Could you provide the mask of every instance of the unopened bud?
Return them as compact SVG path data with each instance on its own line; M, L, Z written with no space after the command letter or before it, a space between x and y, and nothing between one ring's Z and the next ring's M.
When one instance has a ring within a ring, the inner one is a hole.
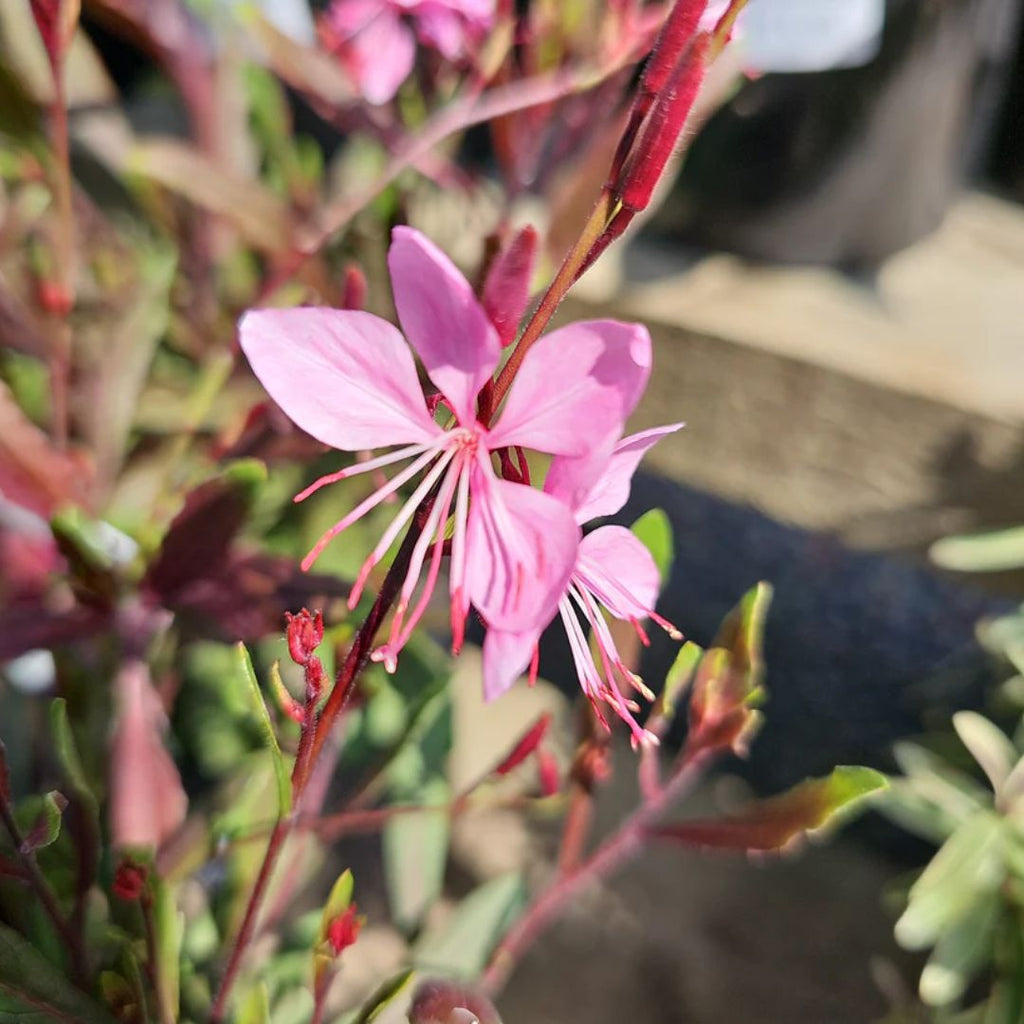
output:
M499 775L506 775L523 762L538 746L545 736L551 724L551 714L545 712L521 738L496 768L495 773Z
M356 264L350 264L346 269L342 295L341 308L347 310L361 310L365 308L367 292L367 281L361 267Z
M129 902L138 900L145 890L148 879L148 870L146 866L129 860L122 860L116 868L112 886L112 893L120 899Z
M323 617L319 610L313 615L304 607L298 614L285 613L289 654L295 663L303 666L307 665L322 641L324 633Z
M557 761L552 753L543 747L537 750L538 771L541 789L544 796L552 796L558 794L561 789L561 776Z
M356 903L352 902L343 913L334 918L328 925L326 938L333 954L337 957L347 948L353 945L357 940L364 923L365 919L358 916Z
M69 292L61 283L48 279L39 279L36 283L36 296L40 307L47 313L63 318L69 314L73 306L73 301Z
M684 58L655 100L644 126L623 168L617 190L617 196L625 208L636 211L646 208L675 148L697 96L705 75L710 36L704 34L697 37Z

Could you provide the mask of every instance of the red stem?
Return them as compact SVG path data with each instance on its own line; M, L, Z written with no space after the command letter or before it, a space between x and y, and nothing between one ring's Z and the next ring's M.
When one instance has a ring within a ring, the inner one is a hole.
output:
M681 760L676 774L660 792L644 802L594 853L572 872L563 875L546 889L509 931L494 952L481 980L481 990L491 998L502 989L522 955L551 924L571 898L588 886L619 869L643 848L646 830L665 809L697 780L716 752L703 747L696 751L691 758Z

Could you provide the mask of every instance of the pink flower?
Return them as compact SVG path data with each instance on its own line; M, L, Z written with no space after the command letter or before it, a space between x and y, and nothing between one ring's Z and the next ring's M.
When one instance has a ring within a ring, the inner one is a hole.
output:
M660 585L659 572L649 551L627 528L610 524L596 529L581 540L569 582L556 607L565 628L580 684L602 722L608 726L601 705L607 705L629 726L634 744L651 738L634 718L639 706L625 694L635 690L650 701L652 694L622 660L601 609L606 609L613 617L631 622L646 643L640 620L651 618L678 639L678 631L654 611ZM681 428L679 423L625 437L612 447L582 458L560 457L553 460L543 489L572 508L579 524L620 511L628 498L632 477L642 457L660 438ZM530 664L535 674L537 644L546 622L531 630L515 632L489 628L484 645L484 686L486 699L493 699L508 689ZM587 640L584 623L591 629L598 655L596 662Z
M643 326L602 320L575 323L544 336L528 351L495 424L478 422L475 399L498 365L502 343L468 283L443 253L415 230L396 227L388 259L396 307L406 338L390 323L362 311L303 308L249 312L240 324L241 344L256 374L273 399L298 426L326 444L348 452L394 445L397 449L323 477L296 497L299 501L326 484L411 459L410 463L326 532L302 563L307 570L329 541L418 475L424 475L362 567L349 599L353 608L373 567L379 563L427 495L436 497L411 556L387 643L373 655L391 669L433 593L451 526L449 586L454 650L460 649L470 602L488 623L505 630L528 631L551 619L576 559L580 531L570 509L558 496L495 475L491 452L523 446L558 456L583 458L615 438L646 384L650 363L650 337ZM428 411L410 345L454 415L443 428ZM417 605L409 607L425 567L426 577Z
M474 43L488 31L494 20L494 0L334 0L324 17L323 28L328 44L340 55L368 101L375 104L388 102L411 72L414 64L417 39L440 52L450 62L468 57Z

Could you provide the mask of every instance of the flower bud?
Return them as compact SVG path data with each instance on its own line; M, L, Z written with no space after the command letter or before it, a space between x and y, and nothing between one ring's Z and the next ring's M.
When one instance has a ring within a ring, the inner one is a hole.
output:
M538 746L545 736L551 724L551 713L544 713L520 739L502 761L495 769L495 774L506 775L522 763Z
M304 666L308 664L323 639L324 631L322 612L318 610L314 615L304 608L297 614L286 613L287 635L289 654L295 663Z
M538 768L541 790L544 796L553 796L559 793L561 789L561 780L559 766L553 754L545 748L540 748L537 752Z
M357 916L357 904L353 901L343 913L339 915L329 922L326 935L327 941L335 957L339 956L344 950L355 943L365 922L364 918Z
M146 866L126 859L120 862L116 868L111 890L115 896L122 900L130 902L139 899L146 887L148 879L148 871Z

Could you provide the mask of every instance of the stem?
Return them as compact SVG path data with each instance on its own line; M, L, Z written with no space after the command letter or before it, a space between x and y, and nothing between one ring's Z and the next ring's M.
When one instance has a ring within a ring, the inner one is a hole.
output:
M14 847L15 853L21 864L29 883L35 892L68 951L76 980L80 986L84 987L88 974L84 949L77 936L60 909L55 895L38 865L34 854L23 849L24 839L13 815L11 807L7 799L0 795L0 817Z
M697 750L690 758L683 758L675 775L657 795L644 803L623 822L617 831L574 871L563 875L546 889L509 931L495 950L481 980L481 990L491 998L502 989L523 954L550 925L572 898L583 889L619 869L643 848L645 831L665 809L697 780L714 755L714 751L705 748Z
M54 242L56 282L69 306L73 299L74 224L73 219L69 137L63 57L52 65L54 97L50 112L54 166L53 189L57 215ZM67 310L51 311L54 322L51 338L52 346L50 357L52 422L54 439L59 448L66 446L68 435L68 401L71 339L70 330L65 320Z
M575 280L591 249L605 230L612 203L611 193L606 188L601 194L577 241L567 254L556 276L550 285L495 382L491 398L490 414L498 407L508 390L528 350L541 335Z
M174 1015L171 1008L165 979L161 970L156 937L156 928L153 911L153 900L150 892L144 892L139 901L143 918L146 944L148 972L153 985L159 1021L163 1024L174 1024Z
M326 1009L327 997L334 975L330 968L325 967L314 983L314 1010L310 1024L322 1024Z
M249 899L241 927L235 939L224 974L210 1013L210 1024L218 1024L224 1019L229 995L238 975L242 960L254 933L260 909L285 841L292 828L293 818L282 818L276 824L269 838L267 848Z

